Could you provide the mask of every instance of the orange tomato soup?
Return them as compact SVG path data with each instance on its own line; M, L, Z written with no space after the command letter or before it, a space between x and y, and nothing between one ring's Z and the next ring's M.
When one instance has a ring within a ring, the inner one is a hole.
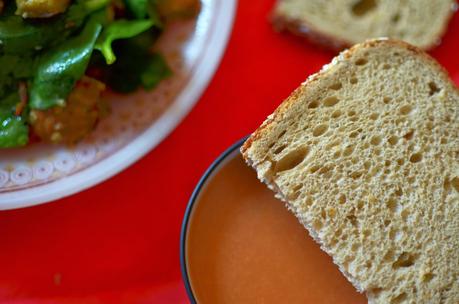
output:
M287 210L283 203L273 197L273 193L257 180L255 172L245 165L241 157L237 155L224 163L207 181L195 203L189 219L185 248L187 270L193 292L198 304L236 303L240 304L247 303L312 303L316 304L325 303L367 303L366 298L357 292L339 271L328 255L323 252L293 215Z

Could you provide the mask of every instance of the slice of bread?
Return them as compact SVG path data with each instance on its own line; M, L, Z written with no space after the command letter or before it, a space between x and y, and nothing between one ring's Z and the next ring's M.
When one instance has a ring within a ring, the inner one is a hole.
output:
M401 41L389 40L372 40L357 45L342 53L293 92L244 144L241 151L246 161L256 169L259 178L274 190L329 255L358 290L366 293L370 303L459 303L459 92L446 73L432 58L418 49Z
M308 37L315 42L338 49L358 43L370 38L381 37L388 37L404 40L423 49L428 49L439 43L441 37L446 29L449 20L457 6L456 0L344 0L278 0L273 16L274 26L279 30L287 29L296 34Z

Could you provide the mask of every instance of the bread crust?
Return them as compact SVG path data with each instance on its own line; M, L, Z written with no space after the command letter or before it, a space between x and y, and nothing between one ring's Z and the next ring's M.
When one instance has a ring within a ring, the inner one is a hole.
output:
M271 123L276 120L276 118L284 113L290 107L292 103L296 102L298 98L304 90L307 90L310 85L329 73L330 67L336 64L340 61L348 59L358 50L364 48L370 48L385 44L391 46L405 48L415 55L420 57L427 62L435 66L441 71L443 80L452 83L454 88L459 92L459 88L452 82L445 68L440 65L436 60L419 48L412 45L406 42L399 40L384 38L379 38L377 39L371 39L359 44L355 45L349 49L342 52L329 64L325 65L319 72L308 77L308 79L285 100L282 103L268 118L246 141L241 148L241 152L245 160L249 161L247 150L251 147L252 143L263 135L269 128Z
M297 36L305 38L309 41L321 47L335 51L340 51L353 45L354 43L346 40L339 37L327 34L314 27L312 24L304 20L301 20L287 16L281 13L275 8L271 15L271 21L275 30L279 32L287 31ZM422 48L424 50L429 50L434 48L441 43L441 37L445 34L450 20L458 8L457 2L453 0L449 13L446 17L437 40ZM283 0L278 0L276 6L277 9L278 3Z

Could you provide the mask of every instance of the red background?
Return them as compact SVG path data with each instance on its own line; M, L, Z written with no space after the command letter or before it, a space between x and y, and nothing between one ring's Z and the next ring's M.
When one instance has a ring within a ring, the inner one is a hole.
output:
M187 303L186 296L180 280L179 255L179 235L182 218L189 196L204 170L228 146L255 129L295 87L332 58L333 54L319 49L304 41L286 34L275 34L267 20L274 0L240 0L233 32L226 52L218 71L196 107L172 134L153 151L134 165L115 177L89 190L59 201L35 207L0 213L0 303ZM456 14L441 45L431 53L447 68L455 82L459 84L459 14Z

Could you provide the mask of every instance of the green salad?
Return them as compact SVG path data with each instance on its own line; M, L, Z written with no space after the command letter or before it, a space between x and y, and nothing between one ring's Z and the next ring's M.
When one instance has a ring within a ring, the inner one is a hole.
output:
M100 118L107 114L109 107L101 96L105 89L128 94L140 88L151 90L162 80L172 74L162 55L152 51L151 47L161 34L165 23L168 19L194 16L199 9L199 0L0 0L0 148L25 146L32 141L71 144L78 142L93 130Z

